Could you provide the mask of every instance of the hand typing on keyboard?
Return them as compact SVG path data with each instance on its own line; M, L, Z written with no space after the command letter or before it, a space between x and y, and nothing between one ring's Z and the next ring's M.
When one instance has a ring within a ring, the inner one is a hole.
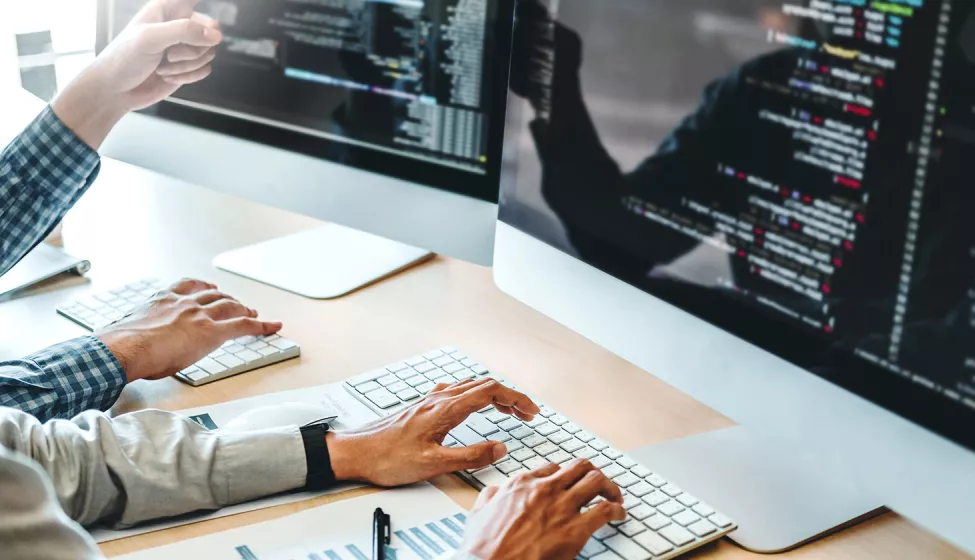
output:
M382 486L406 485L456 471L483 468L504 457L507 451L504 444L496 441L485 441L463 448L452 448L442 445L450 431L463 423L472 414L491 405L498 411L530 422L540 410L537 405L527 396L492 379L469 380L453 385L440 384L426 397L400 412L363 427L348 432L330 433L327 437L332 467L338 480L359 480Z
M462 549L472 556L485 560L517 558L523 560L570 559L578 556L593 534L611 522L624 520L627 514L623 506L624 499L620 488L587 460L577 459L566 463L564 468L551 464L516 476L501 487L491 486L483 490L466 524L467 538ZM590 502L603 498L590 507Z
M167 290L163 290L121 319L95 334L112 352L122 365L130 382L139 379L160 379L173 375L197 362L229 340L250 335L257 336L274 334L282 328L281 323L258 320L256 311L245 306L230 296L218 291L215 285L197 280L183 280Z

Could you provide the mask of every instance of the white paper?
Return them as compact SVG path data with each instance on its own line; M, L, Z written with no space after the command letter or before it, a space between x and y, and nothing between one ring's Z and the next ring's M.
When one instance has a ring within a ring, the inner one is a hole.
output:
M391 517L393 554L388 556L397 560L430 560L460 549L463 539L464 511L445 495L427 482L416 485L338 502L271 521L230 530L120 557L124 560L173 560L179 558L205 558L209 560L369 560L372 556L372 523L374 510L380 507Z
M202 424L204 416L219 428L244 413L258 407L294 402L300 402L323 405L339 417L332 425L334 429L347 429L354 428L375 420L378 416L350 395L340 383L332 384L262 395L244 399L179 411ZM362 485L343 485L325 491L288 493L224 508L217 511L192 514L157 522L151 522L127 529L117 530L102 528L91 528L90 533L95 540L100 543L199 522L310 499L355 488Z

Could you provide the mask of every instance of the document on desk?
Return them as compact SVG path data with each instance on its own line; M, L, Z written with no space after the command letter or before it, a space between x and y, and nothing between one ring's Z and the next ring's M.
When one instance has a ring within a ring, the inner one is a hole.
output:
M339 383L262 395L244 399L179 411L209 429L218 429L242 414L259 407L297 402L322 405L339 418L331 425L337 429L355 428L374 420L378 417L348 393ZM95 527L90 529L90 533L97 543L105 542L198 522L310 499L355 488L362 485L344 485L325 491L288 493L224 508L213 512L196 513L119 530Z
M373 511L379 506L392 517L392 538L387 558L398 560L430 560L460 549L463 539L464 525L467 519L464 511L444 494L428 483L417 485L338 502L270 521L226 531L120 557L125 560L172 560L180 558L205 558L209 560L369 560L371 556Z

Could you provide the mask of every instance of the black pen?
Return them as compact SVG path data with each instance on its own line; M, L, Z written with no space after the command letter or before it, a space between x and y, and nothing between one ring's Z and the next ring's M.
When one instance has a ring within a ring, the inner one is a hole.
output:
M373 552L372 556L373 560L385 560L385 547L391 543L391 531L390 526L391 520L389 515L385 514L381 508L377 508L374 513L373 526Z

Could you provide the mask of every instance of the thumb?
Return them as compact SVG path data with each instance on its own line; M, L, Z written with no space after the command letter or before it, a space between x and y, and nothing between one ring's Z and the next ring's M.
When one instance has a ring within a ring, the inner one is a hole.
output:
M498 442L489 441L466 447L453 448L443 447L443 465L451 472L485 467L503 458L508 453L505 444Z
M145 46L151 54L160 54L170 47L182 44L199 47L213 47L219 45L223 38L221 31L191 19L180 19L167 22L146 25L142 32Z

